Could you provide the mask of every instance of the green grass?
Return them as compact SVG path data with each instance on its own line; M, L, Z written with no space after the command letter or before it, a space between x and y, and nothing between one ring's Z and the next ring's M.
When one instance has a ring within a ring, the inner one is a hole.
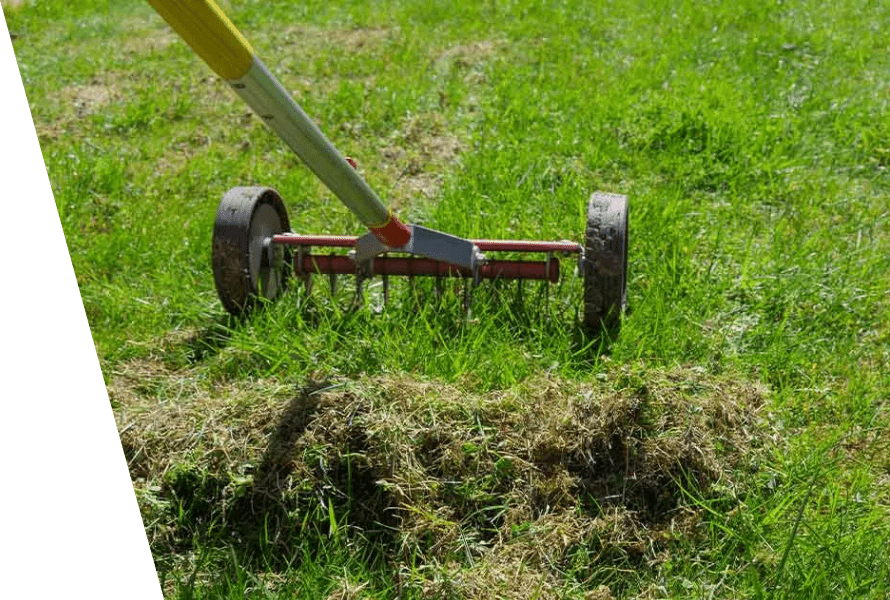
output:
M233 2L225 8L264 60L343 153L356 157L369 183L408 220L463 236L578 240L583 232L587 197L596 189L625 193L631 201L629 311L619 338L608 346L579 332L580 283L571 277L549 291L527 284L520 304L512 287L478 289L471 320L465 318L456 288L437 301L426 283L413 295L402 287L384 312L348 310L349 290L330 300L323 280L309 299L295 287L280 301L243 322L226 318L213 287L209 251L216 204L235 185L272 185L284 196L295 232L361 234L360 225L166 27L144 2L63 2L48 0L5 13L93 336L107 382L139 361L163 365L169 385L144 394L168 402L183 383L211 394L221 386L273 381L285 387L392 376L457 385L468 394L512 392L541 377L584 382L607 377L616 387L647 386L647 373L683 365L769 387L762 428L773 439L754 473L740 474L733 490L689 488L680 503L703 516L695 535L676 536L635 563L625 555L600 555L592 542L562 567L562 596L575 597L606 584L615 597L885 597L888 591L888 401L890 397L890 134L885 105L890 85L889 6L852 0L784 2L491 2L464 4L394 0L370 4ZM329 522L349 515L315 513L304 540L283 563L271 541L250 554L193 515L178 524L166 508L157 516L175 530L198 532L154 556L169 597L421 597L424 586L472 565L459 555L448 568L401 556L351 526L332 536ZM638 374L615 381L616 367Z

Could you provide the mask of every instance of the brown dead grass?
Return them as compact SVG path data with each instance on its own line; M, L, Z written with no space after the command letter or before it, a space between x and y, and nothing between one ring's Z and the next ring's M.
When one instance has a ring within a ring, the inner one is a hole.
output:
M373 143L357 158L360 167L386 197L387 204L397 211L423 211L423 206L438 198L447 175L458 171L465 143L441 114L428 112L405 116L400 125L385 137ZM308 57L322 56L333 47L338 52L380 57L387 52L387 47L403 35L397 28L364 28L332 29L298 24L268 34L268 54L299 103L307 95L330 96L340 85L344 78L363 79L369 90L375 87L374 74L366 77L347 73L315 73L304 64ZM51 94L56 107L50 120L35 122L40 139L51 140L72 135L85 126L80 123L90 116L116 111L131 98L137 97L147 82L130 74L107 72L86 81L69 85ZM233 147L249 151L257 123L222 81L211 75L189 82L188 89L176 91L191 101L194 111L204 113L226 111L228 118L207 126L214 132L221 127L242 131L241 142L233 142ZM470 78L480 78L486 61L498 51L501 41L479 41L442 49L430 49L430 77L440 77L453 69ZM179 43L176 35L161 21L146 22L130 18L121 24L127 34L115 51L130 56L138 63L144 55L164 51L170 44ZM159 174L175 174L209 147L211 136L190 131L187 139L175 140L165 155L156 160ZM365 146L363 131L349 132L350 127L361 130L361 124L339 123L321 123L324 129L338 128Z
M283 397L292 391L269 382L253 382L248 386L216 386L208 389L198 380L188 374L171 371L158 361L135 361L115 371L108 387L109 398L117 407L115 414L124 448L127 453L131 474L135 481L161 481L171 468L184 464L197 464L210 471L232 474L243 473L267 445L267 430L274 425L273 419Z
M433 70L439 77L451 70L458 70L464 72L464 79L470 83L474 82L481 83L484 79L480 68L495 55L505 43L503 40L482 40L473 42L451 46L437 54L433 60Z
M180 40L179 36L175 33L173 29L160 19L153 18L148 20L143 18L127 17L119 23L122 34L121 42L115 50L120 54L133 56L135 60L139 60L141 56L162 50L171 44Z
M121 100L122 96L122 89L116 77L110 75L103 78L94 78L83 84L66 86L57 93L57 100L72 111L75 118L82 118L96 113L113 102Z
M264 46L269 50L260 54L283 75L282 79L294 87L291 91L300 103L302 96L311 95L328 96L338 89L344 78L354 82L362 82L373 88L374 76L337 72L330 69L316 68L308 64L332 53L338 54L367 56L369 60L385 51L386 46L401 34L397 28L324 28L303 24L295 24L268 33Z
M323 50L334 48L351 53L362 52L385 43L401 34L397 28L375 28L367 27L345 28L327 28L301 23L287 26L275 32L268 32L268 38L270 47L281 50L282 54L302 54L306 56L319 56Z
M270 380L211 386L188 371L172 371L153 361L132 363L112 374L109 387L124 448L156 553L179 547L188 538L171 523L173 501L242 539L255 521L276 529L280 544L292 543L293 528L285 523L288 514L321 515L315 525L324 528L328 504L368 537L386 541L395 555L420 561L429 569L416 571L403 582L434 598L450 591L467 598L562 598L561 575L581 552L590 564L612 563L634 565L657 562L660 549L678 536L697 536L700 514L684 502L681 484L709 495L714 485L731 490L738 473L751 466L766 438L760 412L766 393L756 384L711 376L696 368L636 373L616 368L606 381L572 382L541 375L514 389L481 394L457 386L398 377L379 377L297 390ZM346 582L341 597L360 597L360 590Z
M401 127L390 135L388 143L382 150L382 170L392 186L392 196L388 199L395 210L437 199L444 181L445 175L458 169L460 164L460 157L465 145L457 136L449 132L438 115L421 115L406 118Z
M465 144L453 131L453 127L438 113L428 113L407 115L399 126L383 141L382 149L365 157L356 157L361 168L368 169L370 177L381 180L387 191L386 202L397 211L415 208L438 197L446 175L458 171ZM272 37L272 44L278 57L276 65L289 75L288 80L296 83L294 93L299 103L301 97L312 95L328 96L338 88L344 78L361 83L372 94L377 80L373 74L364 76L346 73L323 73L309 76L304 64L306 57L318 56L332 49L349 54L363 54L374 60L384 56L389 45L399 40L404 34L397 28L324 29L305 25L287 27ZM484 65L503 43L499 41L481 41L430 51L430 78L442 77L453 69L461 73L466 80L482 83ZM340 123L336 124L322 124L323 128L335 126L357 139L363 139L360 124ZM439 101L446 104L449 100L443 95ZM476 101L471 93L470 104Z
M325 600L358 600L371 597L363 591L367 588L367 583L359 583L353 582L345 578L340 578L335 585L334 589L331 593L327 595Z

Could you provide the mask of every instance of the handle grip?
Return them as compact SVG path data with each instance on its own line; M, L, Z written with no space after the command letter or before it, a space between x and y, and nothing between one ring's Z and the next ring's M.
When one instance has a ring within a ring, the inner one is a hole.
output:
M235 80L245 76L253 64L254 52L247 41L213 0L148 0L148 2L177 33L219 76L226 80Z

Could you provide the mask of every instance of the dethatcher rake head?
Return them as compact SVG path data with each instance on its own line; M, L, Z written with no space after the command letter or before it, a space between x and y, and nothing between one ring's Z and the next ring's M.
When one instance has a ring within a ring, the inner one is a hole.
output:
M559 256L577 259L583 283L583 325L594 332L604 326L613 331L618 325L626 303L627 241L628 206L626 196L596 192L589 199L584 244L568 241L469 240L479 258L472 268L398 248L360 257L362 245L374 244L374 238L330 235L302 235L290 232L283 200L275 189L259 187L238 187L227 192L219 205L213 233L213 269L218 294L226 310L236 316L247 312L259 298L274 300L282 293L290 276L302 279L309 289L313 276L327 275L333 292L339 275L355 276L357 298L361 299L363 283L375 277L381 277L384 301L388 300L389 276L409 277L464 278L471 287L483 280L535 280L557 283L561 276ZM539 259L528 258L503 260L488 257L499 252L527 255L544 255ZM411 225L415 239L428 230Z
M212 0L148 0L152 6L232 88L370 230L364 236L299 235L291 232L283 200L272 187L237 187L225 194L217 212L213 237L213 269L218 294L227 311L238 316L249 310L259 299L274 300L284 291L290 272L309 281L312 275L329 275L333 287L337 275L355 275L359 299L364 281L380 275L386 298L390 276L463 277L476 286L482 279L559 281L560 273L559 255L577 257L584 290L583 324L588 330L617 327L626 302L628 208L626 196L596 192L589 199L584 244L564 241L469 240L400 220L390 212L348 161L332 145L253 52L252 48ZM498 251L525 256L544 254L543 260L491 258Z

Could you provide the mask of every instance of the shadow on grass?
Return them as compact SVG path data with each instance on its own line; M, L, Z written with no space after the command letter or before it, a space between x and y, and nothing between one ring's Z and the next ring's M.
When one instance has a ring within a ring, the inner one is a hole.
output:
M186 360L189 365L197 364L215 356L226 347L230 340L234 329L241 320L226 314L217 316L207 325L193 334L187 337L181 345Z
M210 322L201 329L185 338L179 345L189 366L203 362L216 356L228 346L235 332L250 325L251 320L256 318L271 305L254 306L251 311L239 316L224 313L214 316Z
M571 569L591 578L596 574L577 565L594 561L615 573L642 568L671 542L673 531L695 536L701 518L693 506L700 501L731 511L738 500L716 484L757 465L748 458L762 446L756 430L764 395L759 386L747 382L713 378L700 371L682 369L666 372L613 372L622 381L575 383L545 376L516 398L397 376L376 378L373 382L310 380L271 415L215 423L219 430L255 428L242 459L201 446L198 464L176 465L164 475L164 516L173 535L152 546L156 556L183 555L209 549L215 562L233 559L240 569L281 571L323 559L339 542L372 561L396 562L421 557L431 566L469 556L481 562L504 558L538 560L543 573ZM540 548L554 545L564 548L558 556L540 555ZM205 434L207 440L222 438L211 430Z
M319 394L332 388L329 381L311 381L300 388L275 421L274 430L250 481L239 481L230 475L196 468L179 469L165 477L166 492L174 499L171 509L175 514L176 530L170 549L178 553L199 549L216 549L221 556L231 554L243 567L279 570L288 568L325 550L323 541L357 531L372 549L392 545L394 529L389 508L394 500L377 483L381 475L353 460L352 452L361 453L367 440L357 435L353 448L336 461L314 460L308 456L295 456L295 448L317 414ZM310 481L326 481L328 486L322 491ZM153 548L156 554L167 552L162 548Z

